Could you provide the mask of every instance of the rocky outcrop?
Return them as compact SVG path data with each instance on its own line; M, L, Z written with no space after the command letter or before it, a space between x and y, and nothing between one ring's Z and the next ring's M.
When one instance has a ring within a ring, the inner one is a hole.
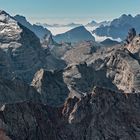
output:
M40 93L41 97L43 103L53 106L58 106L63 105L63 104L68 96L69 92L69 91L66 84L64 83L63 76L63 71L46 71L42 69L36 73L34 78L32 82L32 86L34 86L36 90Z
M69 139L86 140L98 139L102 140L109 139L114 140L119 139L126 140L124 139L138 140L140 136L139 133L139 117L140 115L138 109L139 111L139 101L138 101L140 98L138 94L133 94L127 95L120 93L113 92L105 89L96 87L93 91L92 94L90 94L82 98L81 99L81 100L76 103L73 109L69 115L68 122L70 123L64 128L69 130L69 134L67 138L67 140Z
M73 49L68 50L64 55L63 59L69 64L78 63L85 62L87 58L88 59L91 55L92 57L92 54L96 52L102 45L97 43L93 41L82 41L80 42L75 44L72 48Z
M62 58L66 52L72 48L72 47L71 43L59 43L55 42L52 36L53 35L49 35L45 36L45 37L41 42L43 48L47 48L51 53L52 54L56 57L58 58Z
M106 87L114 90L118 90L118 89L115 84L114 85L110 78L109 79L106 75L107 72L106 69L95 70L95 68L87 65L86 63L80 63L82 64L72 65L65 69L64 76L64 80L68 87L70 91L70 96L75 96L79 98L80 97L83 95L85 95L90 92L93 88L94 86L99 85L102 87Z
M139 36L135 36L133 39L132 41L131 39L131 42L125 46L131 53L135 55L135 56L139 54L140 50L140 37ZM139 57L138 55L137 59Z
M136 35L136 30L133 28L131 28L128 33L128 35L126 39L126 41L128 44L133 40Z
M116 47L117 46L110 48L104 48L96 49L96 51L92 53L87 53L86 47L84 47L81 51L81 47L72 49L66 53L64 58L69 65L67 70L66 70L64 75L66 75L66 82L69 81L68 83L77 90L77 86L74 86L80 84L76 81L80 81L81 85L78 86L83 87L85 87L85 85L90 85L86 87L92 87L93 85L97 85L113 89L117 90L115 89L121 90L125 92L138 92L140 91L139 86L139 73L140 69L139 60L139 37L135 37L131 43L129 45L125 46L121 45ZM86 64L88 65L81 65L81 62ZM82 81L84 82L82 85ZM88 88L84 88L85 90ZM85 80L80 80L83 79ZM73 92L73 87L72 90Z

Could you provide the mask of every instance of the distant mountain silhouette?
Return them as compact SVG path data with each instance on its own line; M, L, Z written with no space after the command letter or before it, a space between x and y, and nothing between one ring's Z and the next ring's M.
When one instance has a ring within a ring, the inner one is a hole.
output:
M140 32L140 15L136 15L134 18L132 15L127 15L123 14L122 16L113 20L109 26L101 26L93 31L93 33L94 33L99 36L104 36L111 37L115 39L120 38L123 40L124 40L126 36L129 29L131 28L135 28L137 32Z
M89 27L98 26L96 27L103 25L105 26L110 25L110 21L107 21L97 22L93 20L94 21L92 21L85 26Z
M25 17L20 15L16 15L15 17L14 15L14 19L24 26L29 29L33 32L35 33L38 38L43 39L45 35L46 36L47 34L51 34L51 32L47 29L40 25L33 24L33 25L27 21Z
M73 23L65 24L52 24L42 23L44 24L40 23L36 23L36 25L42 26L46 28L51 27L56 27L54 28L59 27L75 27L73 28L80 26L82 26L82 24L75 23L71 22Z
M113 40L112 40L108 38L107 39L103 40L105 41L99 42L106 47L109 47L120 44L120 42Z
M84 40L93 40L94 42L95 39L89 31L88 32L84 26L80 26L78 27L77 27L62 34L57 34L59 35L54 36L54 40L56 40L58 42L78 42Z

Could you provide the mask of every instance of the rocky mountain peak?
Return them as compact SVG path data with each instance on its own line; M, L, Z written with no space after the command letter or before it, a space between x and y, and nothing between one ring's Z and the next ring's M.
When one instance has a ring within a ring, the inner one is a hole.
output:
M36 71L43 67L43 68L48 69L56 69L54 68L58 66L58 62L60 65L64 65L62 67L66 64L65 63L55 57L54 55L48 54L48 50L44 51L44 50L41 46L39 38L30 30L16 21L15 19L6 13L5 12L1 12L0 19L1 17L0 24L0 52L1 56L0 67L0 75L1 75L9 79L12 79L13 77L17 77L27 82L31 82L34 75ZM61 61L63 63L59 63ZM7 22L2 22L5 21Z
M6 22L4 23L9 22L7 21L12 18L11 17L9 14L2 10L0 10L0 21L2 22Z
M139 36L135 36L131 42L125 46L128 50L138 58L140 59L139 57L140 57L139 55L140 51L140 37Z
M14 19L20 23L20 24L24 26L30 30L34 33L35 33L36 36L41 40L47 35L51 34L51 32L47 29L40 25L32 24L28 21L27 20L24 16L19 15L15 15L17 16L14 16Z
M132 29L129 29L128 35L126 41L128 44L133 40L136 35L136 31L135 28L130 28Z
M2 44L2 42L5 43L9 43L11 41L16 41L20 39L20 35L22 31L22 30L18 24L10 15L3 11L1 11L0 16L0 28L1 26L0 31L0 40ZM6 45L5 46L6 48Z
M13 17L16 19L18 19L22 22L27 22L27 21L26 17L25 17L21 15L17 15Z
M95 39L89 31L88 32L84 26L80 26L78 27L77 27L66 32L61 34L59 34L55 36L54 35L54 40L58 42L69 42L74 43L79 42L84 40L89 41L90 40L95 41Z

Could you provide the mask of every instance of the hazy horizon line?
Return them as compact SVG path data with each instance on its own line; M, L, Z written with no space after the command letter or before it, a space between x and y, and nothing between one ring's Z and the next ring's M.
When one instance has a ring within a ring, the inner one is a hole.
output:
M75 23L84 25L90 23L92 21L97 21L95 22L99 23L103 21L112 21L113 19L121 17L123 14L128 15L132 15L134 17L140 14L140 13L134 14L123 13L118 16L114 17L108 17L110 16L106 17L106 16L103 18L102 18L99 16L92 16L94 17L88 16L77 16L65 17L67 16L61 17L57 17L51 16L53 17L48 16L47 18L45 17L32 17L34 16L30 17L22 14L17 14L19 13L15 14L16 15L20 15L26 17L27 20L33 24L39 23L44 24L51 24L49 25L58 24L64 24ZM63 18L63 22L62 20Z

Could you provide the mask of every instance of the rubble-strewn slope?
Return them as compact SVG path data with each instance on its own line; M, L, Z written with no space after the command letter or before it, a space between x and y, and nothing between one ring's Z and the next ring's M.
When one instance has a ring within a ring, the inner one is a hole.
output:
M31 139L38 140L83 140L105 140L109 139L114 140L118 139L127 140L129 139L134 140L139 140L140 134L140 128L139 130L140 122L140 114L139 110L140 106L140 98L139 94L127 94L114 92L103 88L96 87L91 93L84 97L80 99L74 98L69 98L65 103L64 107L57 108L53 108L39 104L35 104L26 102L14 104L6 104L0 112L0 118L4 124L3 128L7 136L14 140L33 140Z

